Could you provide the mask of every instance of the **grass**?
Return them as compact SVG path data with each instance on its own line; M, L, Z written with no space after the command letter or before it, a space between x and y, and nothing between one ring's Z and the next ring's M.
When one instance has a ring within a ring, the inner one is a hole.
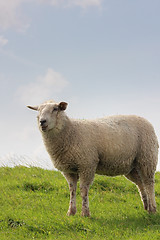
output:
M71 217L66 216L69 202L69 192L67 183L63 176L58 172L45 170L38 168L27 168L23 167L7 168L0 168L0 239L10 240L25 239L48 239L55 240L88 239L99 240L97 239L113 240L117 239L121 240L128 239L126 240L160 239L160 173L156 173L156 181L155 188L156 192L157 212L155 215L150 215L144 211L136 186L129 181L122 177L111 178L103 176L96 175L94 183L91 188L89 196L90 202L91 218L84 218L80 216L81 208L81 200L79 190L77 192L77 205L78 211L76 215Z

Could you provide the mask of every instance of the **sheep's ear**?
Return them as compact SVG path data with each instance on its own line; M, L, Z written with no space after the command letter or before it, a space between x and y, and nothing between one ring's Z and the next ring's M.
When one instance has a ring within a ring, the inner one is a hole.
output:
M29 108L33 110L34 110L38 111L39 107L37 106L26 106Z
M58 109L62 111L66 110L68 103L64 102L60 102L58 106L60 108Z

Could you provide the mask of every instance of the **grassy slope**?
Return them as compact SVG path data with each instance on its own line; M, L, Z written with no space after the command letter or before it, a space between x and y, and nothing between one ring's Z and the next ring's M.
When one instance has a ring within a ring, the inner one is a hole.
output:
M0 168L0 239L10 240L15 239L64 239L122 239L138 240L141 239L160 239L160 173L156 173L156 190L157 214L151 215L144 211L136 186L123 177L110 178L103 176L96 176L94 183L90 190L90 202L91 218L83 218L80 216L81 206L81 200L78 188L77 197L77 205L78 211L76 216L67 218L66 213L68 208L69 198L68 186L63 176L58 172L50 171L34 168L17 167L12 169L8 168Z

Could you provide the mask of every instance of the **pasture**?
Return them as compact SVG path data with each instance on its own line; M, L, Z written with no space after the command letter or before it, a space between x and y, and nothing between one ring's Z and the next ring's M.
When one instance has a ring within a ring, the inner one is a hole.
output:
M90 189L89 195L91 215L91 218L81 217L81 199L79 189L77 191L77 215L69 217L66 215L69 203L69 195L68 184L60 172L45 170L38 168L14 167L16 168L0 167L0 240L44 239L59 240L83 239L124 240L124 239L131 240L160 239L160 173L156 173L155 187L157 207L157 213L154 215L149 215L143 208L138 191L135 185L123 177L109 177L96 175L94 182Z

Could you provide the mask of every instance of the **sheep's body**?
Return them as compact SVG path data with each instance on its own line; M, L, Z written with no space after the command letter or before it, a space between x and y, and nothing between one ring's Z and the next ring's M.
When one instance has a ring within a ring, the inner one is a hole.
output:
M94 120L76 120L65 118L65 125L62 132L52 138L52 134L43 133L44 142L55 167L62 172L74 173L81 170L92 167L96 169L96 173L111 176L122 175L126 175L133 169L134 165L146 165L146 172L149 167L149 169L155 171L157 163L157 140L153 128L149 122L142 118L135 116L115 116ZM151 162L151 157L147 158L150 153L153 159Z
M152 125L146 120L140 117L134 116L115 116L94 120L78 120L70 119L65 115L64 111L57 111L54 128L42 132L43 139L48 152L56 168L60 170L64 175L69 183L71 200L68 215L74 215L76 212L76 185L79 177L82 199L82 215L88 216L89 212L88 193L89 187L93 180L95 173L109 176L124 175L138 186L141 193L142 199L144 204L144 208L150 212L156 212L156 206L154 192L154 176L156 169L158 157L158 142ZM42 107L42 112L40 109L40 119L44 119L46 107ZM53 107L54 103L49 103L47 107ZM46 118L48 123L50 121Z

